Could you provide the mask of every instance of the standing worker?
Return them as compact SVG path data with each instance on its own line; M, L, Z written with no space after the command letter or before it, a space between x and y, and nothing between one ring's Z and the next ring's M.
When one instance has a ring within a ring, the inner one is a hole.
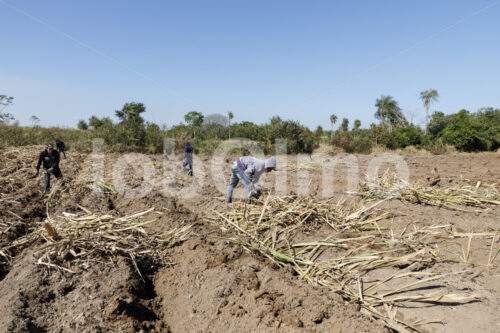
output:
M52 174L58 179L62 178L62 173L59 167L60 156L58 151L54 149L53 145L51 143L47 143L45 148L39 155L38 163L36 168L37 170L35 176L38 176L40 167L43 162L44 182L44 193L48 193L50 190L50 175Z
M188 140L185 144L184 158L183 163L183 167L188 173L191 177L193 174L193 149ZM188 165L189 167L189 168L187 167Z
M228 203L232 203L232 194L233 190L240 180L245 187L245 195L247 199L251 196L260 197L260 187L258 183L260 177L263 172L267 173L276 170L276 161L275 157L271 157L265 161L251 156L245 156L239 158L232 163L230 184L229 184L226 201Z
M65 150L65 146L64 142L58 139L57 138L55 142L56 144L56 148L60 155L62 153L64 157L64 159L66 159Z

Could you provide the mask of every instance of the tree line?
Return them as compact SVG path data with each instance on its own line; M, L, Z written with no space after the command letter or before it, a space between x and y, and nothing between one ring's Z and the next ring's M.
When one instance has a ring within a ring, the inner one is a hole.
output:
M13 98L0 94L0 145L13 145L38 144L58 138L77 149L91 149L92 138L103 138L109 148L116 151L138 151L154 153L163 152L163 138L174 138L177 149L181 150L186 140L191 140L196 152L211 152L224 140L237 137L246 138L258 142L265 153L273 153L277 139L287 139L287 153L311 153L321 144L336 146L350 153L369 153L373 147L380 146L392 149L414 146L439 152L446 145L452 145L460 151L494 151L500 147L500 109L490 108L483 108L474 113L464 110L446 115L442 112L436 111L429 115L431 105L438 100L439 95L435 89L428 89L419 94L426 112L424 129L406 119L398 103L392 96L383 95L375 101L375 117L380 123L372 123L366 128L361 128L361 120L354 119L351 127L349 118L343 118L338 127L334 128L338 119L336 114L329 115L331 130L325 130L319 125L314 131L294 120L284 120L276 115L263 124L257 124L249 121L233 122L234 113L204 115L198 111L190 111L184 115L184 122L170 127L149 122L142 117L146 110L145 104L133 102L124 104L122 108L114 112L114 118L92 116L86 120L80 120L77 125L77 129L43 128L38 125L39 119L32 116L33 127L21 127L7 124L15 118L3 110L13 102Z

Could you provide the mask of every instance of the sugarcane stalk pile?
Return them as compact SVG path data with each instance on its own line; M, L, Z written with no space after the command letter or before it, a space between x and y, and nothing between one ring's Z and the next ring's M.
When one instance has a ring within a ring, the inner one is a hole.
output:
M429 283L454 274L468 274L467 270L448 274L435 274L421 270L443 259L436 249L436 238L454 238L449 232L438 227L417 228L414 224L397 233L390 227L383 227L378 222L395 216L393 212L379 208L383 200L354 210L344 201L336 202L332 199L319 201L308 197L291 196L279 197L268 195L263 201L254 203L237 202L222 210L215 211L205 220L220 227L229 240L239 243L247 249L262 255L282 266L290 266L302 280L317 287L331 290L340 294L348 301L358 303L362 311L382 320L390 327L401 332L409 332L418 330L412 323L406 323L396 318L393 308L406 303L430 303L453 304L477 301L480 297L466 293L449 293L440 287L438 291L429 287ZM393 268L389 275L378 277L374 273ZM392 282L397 282L394 287L389 287Z
M478 209L486 209L490 206L495 205L500 205L500 192L497 184L484 184L478 181L474 186L465 181L453 186L428 186L424 184L403 182L394 174L386 173L375 179L366 179L361 185L361 194L366 197L385 198L395 198L409 203L430 205L442 207L454 210L467 211L464 206L474 207Z
M127 257L136 265L136 259L149 258L159 262L164 259L164 251L170 246L187 238L190 231L190 226L175 228L159 234L147 230L147 226L157 220L157 216L144 221L144 217L155 213L153 208L127 216L120 216L111 213L99 214L82 207L83 214L64 213L56 218L49 217L43 222L38 222L33 231L15 240L0 250L0 263L7 265L12 258L11 253L20 251L28 247L33 248L39 264L57 268L65 271L74 273L76 269L88 267L89 263L97 260L110 263L117 256Z

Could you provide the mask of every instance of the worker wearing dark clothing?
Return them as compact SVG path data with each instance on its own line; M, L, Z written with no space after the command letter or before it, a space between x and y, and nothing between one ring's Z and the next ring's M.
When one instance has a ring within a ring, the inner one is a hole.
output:
M53 145L47 142L46 149L40 152L38 161L36 169L37 169L36 174L37 176L39 174L39 170L43 163L44 181L44 193L48 193L50 190L50 175L52 174L58 179L62 178L62 173L59 167L60 156L58 151L53 149Z
M65 146L64 142L58 139L57 138L55 142L56 144L56 148L60 155L61 154L61 152L66 160L65 150Z
M193 174L193 149L188 140L185 144L185 150L184 154L183 167L188 173L191 177Z

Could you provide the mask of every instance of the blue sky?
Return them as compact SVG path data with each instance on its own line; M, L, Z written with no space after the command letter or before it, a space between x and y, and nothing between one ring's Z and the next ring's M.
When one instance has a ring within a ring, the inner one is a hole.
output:
M284 0L250 1L126 1L0 0L0 30L2 34L0 57L0 93L15 97L15 104L7 109L26 126L31 115L39 116L42 126L56 125L74 127L79 119L86 119L93 115L113 117L114 111L129 101L143 102L147 108L145 118L170 125L181 122L186 111L197 110L205 114L234 112L236 121L266 122L273 115L296 120L312 128L320 125L329 129L329 115L335 113L339 118L360 119L364 128L374 121L375 101L381 94L393 95L406 114L412 114L415 122L422 124L424 112L419 96L420 91L430 88L438 89L440 100L434 107L448 114L463 108L474 111L483 106L500 107L500 1L411 1L407 0L297 1Z

